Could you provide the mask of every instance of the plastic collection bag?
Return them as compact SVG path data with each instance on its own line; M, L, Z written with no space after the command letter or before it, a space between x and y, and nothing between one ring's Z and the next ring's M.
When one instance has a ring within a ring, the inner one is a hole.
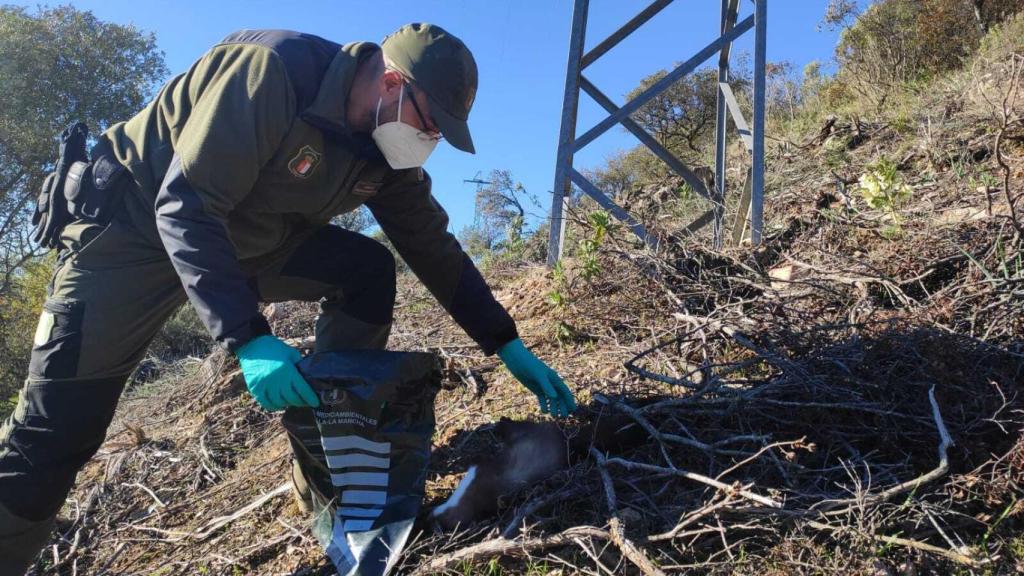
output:
M283 420L303 475L310 486L315 516L313 532L340 575L386 575L394 566L408 540L424 496L425 481L435 423L433 402L440 386L441 374L436 356L427 353L374 350L351 350L313 354L298 364L299 370L321 398L321 406L315 409L288 409Z

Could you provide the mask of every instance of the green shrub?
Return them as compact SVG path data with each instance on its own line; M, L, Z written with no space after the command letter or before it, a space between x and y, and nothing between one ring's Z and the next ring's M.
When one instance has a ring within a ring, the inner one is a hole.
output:
M4 404L19 390L26 375L32 347L32 342L55 262L55 257L52 253L46 257L30 260L21 267L19 272L10 283L6 294L0 296L0 404ZM0 413L5 409L0 405Z
M990 31L981 41L977 54L982 58L1000 60L1007 58L1012 54L1024 51L1024 14L1019 13L994 27Z
M985 31L1022 10L1021 0L987 0L976 13L974 3L966 0L881 0L871 4L853 23L842 31L836 54L840 67L838 75L854 92L880 106L893 94L909 82L931 78L948 71L961 68L983 41Z
M580 241L577 252L582 264L581 278L588 283L598 276L602 271L599 259L599 251L609 232L613 230L615 225L609 213L600 210L589 213L587 220L591 228L591 234Z
M897 164L887 159L883 158L869 167L859 180L860 190L861 195L871 208L884 211L891 224L882 231L885 236L897 236L900 230L901 220L898 210L912 196L912 188L904 182L899 174Z
M186 303L177 310L161 329L150 346L149 353L165 362L171 361L189 356L202 356L208 352L213 342L194 309L190 304Z

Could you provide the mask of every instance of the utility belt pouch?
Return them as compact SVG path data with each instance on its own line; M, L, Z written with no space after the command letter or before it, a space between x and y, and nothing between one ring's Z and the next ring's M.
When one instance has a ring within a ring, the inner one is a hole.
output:
M88 135L88 128L83 122L76 122L62 132L54 171L45 178L37 200L36 209L32 218L33 227L32 240L43 247L61 250L60 235L66 225L72 218L65 195L65 181L71 167L77 162L86 162L88 159L85 146Z
M65 179L64 196L67 201L69 213L76 218L91 220L104 224L108 223L118 205L124 187L117 185L125 170L124 166L98 147L93 150L93 162L89 163L79 161L72 164Z
M91 164L86 162L78 161L71 165L65 178L64 192L64 196L67 201L69 212L76 217L80 217L86 210L85 201L91 194L82 189L90 184L91 176Z

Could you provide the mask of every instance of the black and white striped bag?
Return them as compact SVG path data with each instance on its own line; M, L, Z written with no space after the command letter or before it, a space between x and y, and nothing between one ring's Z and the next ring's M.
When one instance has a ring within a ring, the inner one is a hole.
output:
M440 386L441 372L434 354L372 350L315 353L298 364L300 371L321 398L321 406L314 410L288 409L283 420L303 475L311 487L315 517L313 531L340 575L383 575L392 569L406 543L422 503L434 425L434 398Z

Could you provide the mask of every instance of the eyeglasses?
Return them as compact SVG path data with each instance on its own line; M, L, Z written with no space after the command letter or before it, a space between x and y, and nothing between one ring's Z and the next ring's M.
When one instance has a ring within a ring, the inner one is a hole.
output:
M425 135L430 140L440 141L443 137L439 131L435 130L431 130L427 128L429 125L421 111L413 94L409 85L407 83L405 87L407 96L412 102L415 111L422 127L421 134Z

